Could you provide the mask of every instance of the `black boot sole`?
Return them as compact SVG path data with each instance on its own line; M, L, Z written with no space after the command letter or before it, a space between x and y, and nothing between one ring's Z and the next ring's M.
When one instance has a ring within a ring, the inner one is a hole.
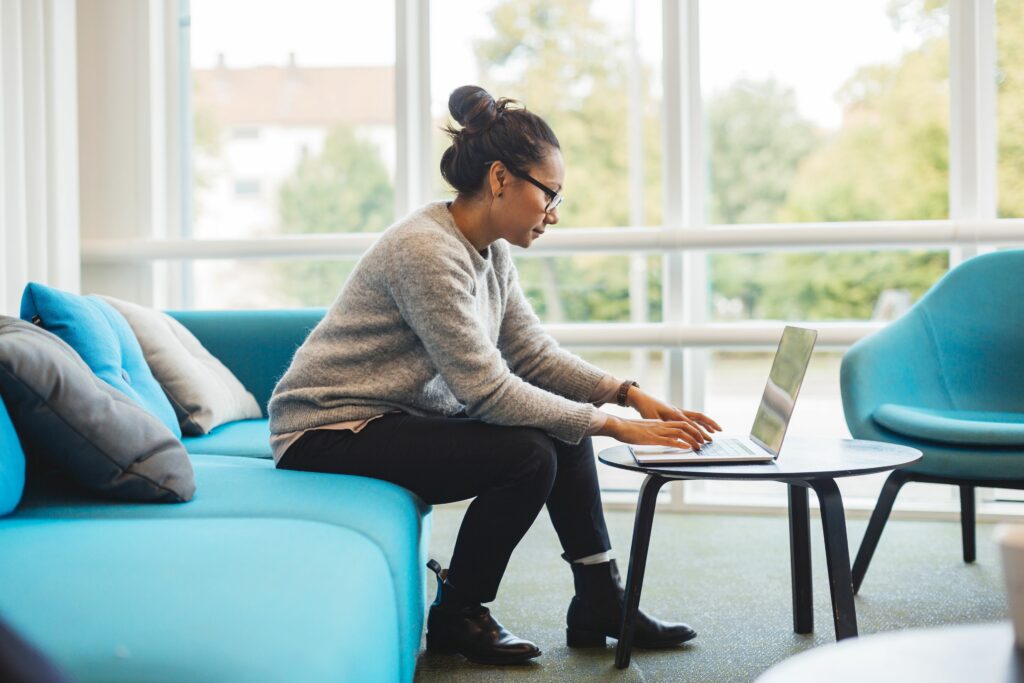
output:
M534 652L528 652L523 654L509 655L481 656L474 653L468 653L459 649L456 645L442 637L433 636L429 630L426 635L426 650L435 654L460 654L471 662L488 665L513 665L522 664L541 656L543 652L538 649Z
M634 647L645 649L665 649L675 647L695 639L696 633L671 640L647 642L634 640Z
M606 648L608 638L618 638L618 633L611 635L601 632L568 628L566 632L566 643L568 648ZM682 636L661 641L652 641L634 640L633 646L643 649L661 649L674 647L694 639L697 634L693 633Z

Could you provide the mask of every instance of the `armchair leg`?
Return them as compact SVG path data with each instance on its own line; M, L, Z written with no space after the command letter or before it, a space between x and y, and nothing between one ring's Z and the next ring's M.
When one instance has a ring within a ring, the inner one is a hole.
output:
M975 523L975 491L973 486L967 485L960 485L961 520L963 552L963 561L970 564L976 560Z
M853 590L855 594L858 592L891 511L898 492L909 479L908 475L901 470L896 470L890 474L882 488L879 499L873 512L852 568Z

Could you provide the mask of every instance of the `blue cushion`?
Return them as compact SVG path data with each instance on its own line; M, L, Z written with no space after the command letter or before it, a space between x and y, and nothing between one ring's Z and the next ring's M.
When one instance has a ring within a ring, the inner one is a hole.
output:
M941 443L1004 446L1024 446L1024 413L981 411L966 411L925 408L893 404L883 404L876 409L872 417L881 425L897 433Z
M299 519L21 520L14 518L0 522L0 614L79 681L304 681L412 681L412 672L401 676L402 647L396 620L395 594L384 555L373 541L352 529Z
M18 437L2 399L0 399L0 516L6 515L16 508L21 498L25 481L25 457Z
M154 416L130 398L95 375L75 350L55 335L29 322L0 315L0 392L8 403L12 423L17 427L26 455L33 461L48 461L85 487L112 497L136 501L185 502L194 494L193 472L188 455L180 441Z
M251 419L231 422L218 426L205 435L192 437L185 437L181 440L189 453L213 455L227 455L260 458L271 458L272 454L269 442L269 419Z
M29 283L24 290L21 305L21 318L38 324L59 337L76 351L94 373L108 384L122 392L159 419L177 438L181 438L181 430L173 408L146 362L140 346L129 325L122 315L100 298L75 295L35 283Z
M384 554L396 595L396 618L399 624L402 678L411 681L420 641L425 605L425 565L429 539L429 507L406 489L380 480L355 476L276 470L271 460L230 456L192 455L196 481L196 495L192 502L184 506L158 506L123 503L113 504L53 490L28 490L14 519L47 518L183 519L204 518L274 518L316 521L353 530L373 541ZM249 569L245 564L235 563L235 574L243 574Z

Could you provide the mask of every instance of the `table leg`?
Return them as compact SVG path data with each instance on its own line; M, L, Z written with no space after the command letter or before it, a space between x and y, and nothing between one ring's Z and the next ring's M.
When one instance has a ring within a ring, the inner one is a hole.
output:
M818 497L820 506L835 627L836 640L858 636L857 628L853 588L844 510L841 496L835 481L831 479L819 479L810 482Z
M811 566L809 508L808 492L805 487L789 483L789 521L793 615L793 624L794 632L800 634L808 634L813 632L813 600Z
M658 490L668 480L655 474L648 474L640 489L634 525L625 592L625 600L616 651L615 666L620 669L628 667L630 661L635 622L638 610Z

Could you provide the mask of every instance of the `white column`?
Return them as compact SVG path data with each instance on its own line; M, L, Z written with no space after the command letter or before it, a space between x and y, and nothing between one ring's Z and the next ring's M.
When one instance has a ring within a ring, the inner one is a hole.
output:
M394 207L397 220L424 203L431 197L431 180L435 169L431 156L429 5L428 0L395 0L396 32L396 136L397 150Z
M994 0L950 0L950 139L949 188L950 218L956 220L995 219L997 211L996 182L997 151L995 18ZM951 267L977 253L976 245L951 249Z
M81 284L79 189L79 171L78 98L76 30L77 13L75 0L49 0L44 4L47 54L46 59L46 77L47 93L46 124L49 143L47 150L47 270L49 283L61 289L79 292Z
M176 72L168 66L175 60L174 42L167 40L169 9L177 0L79 0L78 63L81 146L80 162L82 235L86 239L121 239L166 237L172 209L179 205L179 198L172 189L178 187L178 155L170 153L179 144L168 124L168 111L178 84L171 82ZM160 305L163 291L154 286L153 265L83 267L83 287L84 291L108 293L146 305Z
M635 227L646 225L645 204L645 185L644 122L646 90L642 60L640 55L637 31L637 0L630 2L630 56L628 78L628 124L630 225ZM629 256L629 290L631 321L635 323L647 323L648 301L648 270L647 265L648 253L636 253ZM631 371L633 377L643 383L648 373L649 350L645 348L632 349Z
M664 224L671 229L684 230L700 229L705 225L704 208L705 201L702 109L700 83L699 19L698 0L665 0L663 7L664 83ZM666 323L694 323L702 320L706 295L704 252L675 253L663 257L663 318ZM669 375L669 401L689 409L702 409L704 394L704 351L676 349L666 352L666 368ZM672 508L683 504L683 483L673 482L671 490Z

